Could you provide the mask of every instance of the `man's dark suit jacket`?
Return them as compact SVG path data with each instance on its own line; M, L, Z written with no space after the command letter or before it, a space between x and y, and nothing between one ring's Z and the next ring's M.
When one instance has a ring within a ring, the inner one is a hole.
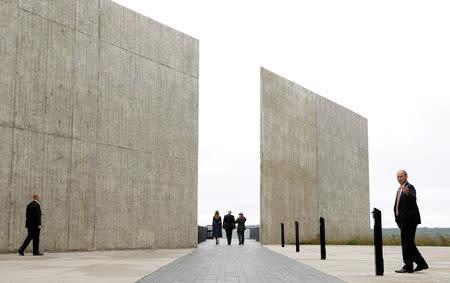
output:
M409 193L408 195L402 192L400 196L399 206L398 207L399 213L398 217L395 213L396 209L397 196L394 205L394 210L395 220L399 228L403 224L408 224L417 225L421 223L420 213L416 201L416 191L413 185L407 182L405 185L409 188Z
M26 211L26 225L25 227L29 229L37 229L41 224L41 211L39 203L35 201L31 201L27 206Z
M223 228L226 230L231 230L235 228L235 219L233 215L228 214L224 216L223 224Z

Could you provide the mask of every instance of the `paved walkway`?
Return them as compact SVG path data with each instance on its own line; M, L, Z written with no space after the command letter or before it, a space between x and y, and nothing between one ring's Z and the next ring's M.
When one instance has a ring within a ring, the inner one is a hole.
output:
M402 258L401 246L383 246L384 270L384 276L375 276L374 246L327 245L327 260L320 260L320 245L301 245L299 254L295 252L295 246L290 245L283 248L278 245L264 246L271 250L287 256L293 259L331 275L335 276L347 282L363 283L374 282L397 282L419 283L430 282L450 282L450 247L441 247L419 246L418 248L430 267L429 269L418 272L403 274L394 273L399 268L403 265Z
M16 283L28 282L41 283L81 283L115 283L134 282L163 266L193 251L195 249L150 249L148 250L126 250L104 251L81 252L51 253L43 251L45 255L40 257L32 256L30 252L26 253L24 257L17 254L0 254L0 282Z
M244 246L239 246L235 239L230 247L222 240L220 245L216 246L214 240L208 240L207 242L200 244L196 250L189 254L176 260L152 273L139 281L139 283L150 282L266 282L344 282L339 279L298 262L281 254L273 252L257 243L253 240L247 240Z

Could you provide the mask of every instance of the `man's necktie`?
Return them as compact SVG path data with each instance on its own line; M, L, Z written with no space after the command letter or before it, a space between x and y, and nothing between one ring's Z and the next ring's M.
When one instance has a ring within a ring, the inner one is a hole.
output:
M398 190L397 196L396 207L396 216L400 215L399 214L398 207L400 198L401 190L402 192L401 186Z

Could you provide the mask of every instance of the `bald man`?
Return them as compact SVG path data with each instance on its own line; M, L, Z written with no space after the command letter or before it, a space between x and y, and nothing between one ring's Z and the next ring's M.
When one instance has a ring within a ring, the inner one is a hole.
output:
M411 273L414 271L419 271L424 269L428 269L428 266L424 259L418 250L414 242L417 225L421 223L420 215L416 200L416 191L413 185L407 181L408 176L406 170L401 170L397 172L397 180L400 185L397 191L394 206L394 210L395 220L401 232L402 254L403 256L404 266L395 272L399 273ZM413 269L413 263L414 261L417 265L416 269Z
M28 204L26 210L26 224L25 226L28 230L28 234L25 240L22 245L18 250L18 253L22 256L24 256L24 252L30 242L33 241L33 256L42 256L43 254L39 252L39 237L42 226L41 225L41 216L40 201L41 199L40 194L35 193L33 196L33 201Z

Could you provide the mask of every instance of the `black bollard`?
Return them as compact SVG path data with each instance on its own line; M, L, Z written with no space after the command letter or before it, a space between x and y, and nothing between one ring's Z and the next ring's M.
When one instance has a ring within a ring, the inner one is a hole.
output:
M324 260L326 259L326 255L325 240L325 221L323 217L321 217L319 218L320 228L320 237L321 255L321 259Z
M284 225L285 224L281 223L281 246L283 247L285 246L284 233Z
M381 215L381 211L375 208L374 208L373 212L374 224L374 235L375 257L375 261L376 275L378 276L382 276L384 272L384 264L382 246L382 230Z
M296 252L299 252L299 225L298 221L295 221L295 225L296 241Z

